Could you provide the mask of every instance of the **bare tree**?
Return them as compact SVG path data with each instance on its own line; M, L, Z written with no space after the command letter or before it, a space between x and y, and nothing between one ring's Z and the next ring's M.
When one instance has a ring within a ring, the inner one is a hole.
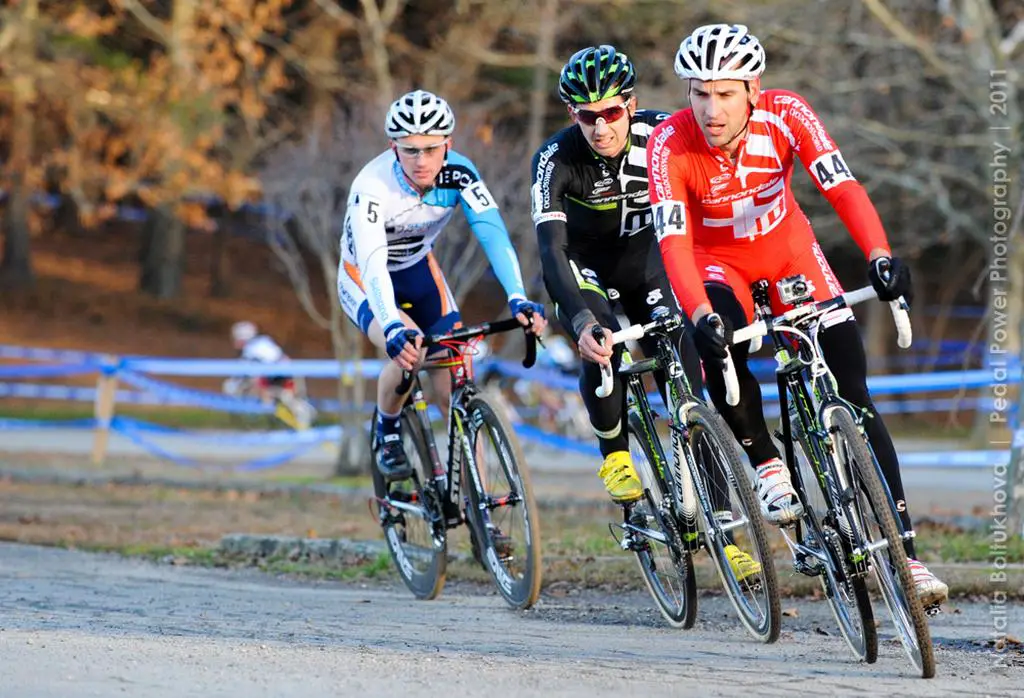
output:
M4 214L4 232L3 258L0 264L0 281L9 286L27 286L33 282L30 248L30 233L28 217L31 188L30 171L33 165L33 150L35 119L32 111L36 96L36 40L39 17L39 0L27 0L21 4L20 12L5 29L0 40L0 56L7 52L6 63L14 76L12 84L10 157L5 167L5 188L8 194Z
M345 318L336 295L341 234L349 188L360 168L379 153L383 145L376 112L354 109L347 114L335 113L331 127L311 129L302 140L281 145L271 154L261 175L266 201L273 211L268 220L268 241L285 267L303 307L316 324L330 332L335 358L340 362L357 361L363 357L363 335ZM369 441L361 427L365 417L361 410L366 398L365 380L358 374L338 376L338 397L341 404L355 407L341 414L343 431L337 471L341 474L364 473L370 464ZM327 291L327 298L314 296L311 275L320 276Z
M531 152L536 150L543 142L544 136L542 132L545 120L546 106L551 94L549 87L550 65L555 59L554 53L557 37L559 0L540 0L539 17L539 27L537 31L536 54L536 62L533 68L533 81L530 93L530 112L527 137L526 141Z

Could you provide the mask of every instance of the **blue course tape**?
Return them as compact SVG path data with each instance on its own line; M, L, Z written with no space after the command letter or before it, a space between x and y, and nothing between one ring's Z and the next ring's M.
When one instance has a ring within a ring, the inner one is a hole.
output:
M0 418L0 430L23 430L73 428L94 428L97 421L91 418L86 418L71 420L33 420L9 418Z
M376 378L383 368L384 362L379 360L362 360L358 362L338 362L334 360L292 360L284 363L266 364L234 359L183 359L136 357L124 357L122 366L126 370L159 375L173 375L199 377L222 376L246 377L288 375L297 377L337 379L340 375L354 375L357 369L363 378Z
M7 345L0 345L0 358L9 359L20 359L40 361L58 361L68 363L92 363L99 364L103 362L105 355L98 353L77 351Z
M900 454L899 458L901 467L958 468L990 468L1009 463L1010 451L988 451L928 452L913 452Z
M86 401L91 402L95 400L96 388L82 388L60 385L13 383L0 383L0 397L9 397L39 399L49 399L65 401Z
M525 440L562 450L578 453L590 456L600 456L599 448L594 443L586 443L559 435L550 433L528 424L519 423L512 426L519 436Z
M49 377L90 374L96 374L100 369L100 365L80 364L58 364L56 365L6 365L0 366L0 378L26 378Z
M174 399L176 404L203 407L219 411L254 414L271 414L274 410L273 404L265 404L254 398L242 398L184 387L151 378L130 370L123 370L118 375L119 379L136 388Z
M211 466L206 462L200 462L192 458L175 453L153 441L147 436L182 436L193 440L197 438L220 441L224 443L240 443L234 439L224 439L222 434L203 434L195 432L178 430L137 420L115 417L111 423L111 430L125 437L148 452L182 466L241 471L248 471L270 468L286 463L318 446L327 440L338 440L342 431L338 426L304 432L272 432L251 435L253 445L266 445L272 443L294 443L295 447L282 453L257 457L242 463L222 466Z
M127 438L131 441L145 450L153 454L179 465L197 466L200 464L193 459L178 455L150 441L143 436L141 432L122 423L119 424L115 427L112 422L111 428L114 432Z

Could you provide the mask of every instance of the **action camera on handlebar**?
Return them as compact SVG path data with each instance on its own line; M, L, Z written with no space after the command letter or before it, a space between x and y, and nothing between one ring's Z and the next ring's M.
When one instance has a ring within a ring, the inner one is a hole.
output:
M799 274L779 280L776 285L780 299L783 304L796 306L812 300L815 288L813 283L802 275Z

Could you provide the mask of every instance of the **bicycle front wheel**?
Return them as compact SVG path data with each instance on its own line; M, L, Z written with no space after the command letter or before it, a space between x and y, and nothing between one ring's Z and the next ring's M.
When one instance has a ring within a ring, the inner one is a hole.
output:
M923 606L916 592L900 532L890 499L880 478L865 438L849 411L844 408L827 410L827 426L832 437L834 454L849 476L854 499L848 512L855 518L851 526L855 540L860 537L860 550L855 553L869 555L881 595L893 620L899 639L911 661L926 679L935 675L934 651Z
M440 594L446 580L447 550L447 537L438 494L432 475L432 463L426 437L418 420L406 410L401 415L403 444L406 455L414 469L414 477L387 485L374 466L373 478L379 504L380 522L384 532L386 544L400 576L409 589L417 598L427 600L435 598Z
M673 627L688 629L694 625L697 612L697 597L695 575L691 553L680 544L678 527L672 525L670 501L671 495L663 490L663 479L656 474L656 463L665 462L660 445L652 441L658 438L657 433L644 422L640 414L631 411L628 422L629 442L632 459L647 494L643 499L634 504L630 523L638 528L655 530L664 540L633 534L638 539L634 551L648 590L668 624Z
M726 428L716 415L703 404L689 409L687 420L689 453L692 457L691 472L694 478L700 478L709 499L703 512L707 546L728 595L742 623L755 638L765 643L775 642L779 637L781 626L781 612L776 573L761 513L750 482Z
M473 459L464 459L464 464L475 463L475 472L469 472L467 513L482 559L506 602L515 609L526 609L533 605L539 597L541 581L541 542L537 511L528 469L517 439L500 407L478 393L469 399L467 405L468 424L464 426L470 437Z
M795 451L803 489L802 496L805 506L802 529L803 537L802 543L823 553L827 561L822 563L819 577L825 597L842 636L856 658L867 663L874 663L877 659L877 633L871 604L864 575L857 573L850 556L853 545L849 531L844 532L838 522L845 505L836 494L829 491L828 482L837 483L840 490L848 488L850 480L839 463L825 452L818 467L813 467L807 454L817 455L806 442L801 441ZM819 468L827 477L819 477Z

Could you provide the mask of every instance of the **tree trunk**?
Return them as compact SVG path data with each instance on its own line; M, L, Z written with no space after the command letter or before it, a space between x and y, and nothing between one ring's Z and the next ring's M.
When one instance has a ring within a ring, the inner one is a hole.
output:
M21 7L19 36L13 52L13 71L9 79L12 87L11 120L11 137L7 182L8 198L5 209L3 259L0 263L0 282L9 287L24 287L32 284L33 277L28 219L30 194L26 180L32 161L35 124L32 106L35 100L36 24L38 17L38 0L27 0Z
M1008 364L1015 364L1019 369L1024 361L1024 245L1021 241L1022 227L1024 223L1024 189L1018 185L1019 200L1013 229L1009 237L1009 251L1006 299L1007 326L1011 340L1004 356L1008 358ZM1016 384L1017 396L1015 417L1011 415L1014 428L1009 433L1011 441L1009 467L1005 470L1006 478L1004 489L1007 505L1007 532L1011 535L1024 538L1024 392L1024 381ZM1024 175L1024 166L1017 170L1019 183ZM996 471L997 477L1000 472L997 465ZM1012 373L1012 366L1007 367Z
M530 95L530 111L527 140L530 152L536 151L542 143L544 125L546 117L546 105L549 99L550 89L548 83L548 64L554 56L554 50L557 37L557 23L558 0L540 0L540 20L537 39L536 58L533 75L533 83Z
M28 193L20 180L20 175L11 178L18 181L9 193L4 215L4 232L3 259L0 265L0 285L9 288L23 288L33 285L34 277L31 264L30 243L30 232L27 219L28 209Z
M140 290L155 297L163 299L179 297L181 291L184 261L185 226L167 206L160 206L151 211L143 230L143 240L141 254L141 267Z
M216 299L230 296L230 256L226 254L226 250L229 234L222 220L214 233L213 246L210 267L210 283L209 294Z
M358 370L351 378L340 376L337 387L338 397L342 409L338 419L342 429L335 474L341 476L364 475L370 472L373 466L368 433L363 427L366 417L361 407L365 401L365 382ZM339 362L358 360L361 356L361 336L350 327L343 325L339 303L333 303L332 308L332 342L335 348L335 355ZM351 405L350 409L345 409L346 405Z

